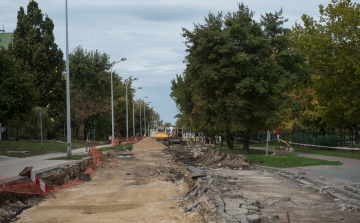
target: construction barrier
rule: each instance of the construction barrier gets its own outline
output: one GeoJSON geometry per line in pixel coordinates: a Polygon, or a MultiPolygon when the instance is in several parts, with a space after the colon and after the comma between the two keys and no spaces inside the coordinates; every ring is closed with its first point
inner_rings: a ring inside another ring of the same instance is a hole
{"type": "MultiPolygon", "coordinates": [[[[28,171],[27,175],[33,182],[29,182],[9,177],[0,175],[0,194],[2,193],[9,192],[27,194],[32,194],[47,195],[50,193],[60,190],[69,188],[85,183],[85,182],[78,179],[77,178],[66,181],[65,183],[59,186],[55,185],[48,185],[43,182],[40,178],[33,173],[34,172],[28,171]]],[[[85,174],[90,174],[90,178],[92,178],[94,174],[96,169],[99,165],[103,165],[106,167],[119,166],[117,165],[110,165],[106,158],[103,155],[94,145],[90,140],[92,146],[90,150],[93,159],[91,164],[86,168],[85,174]]]]}
{"type": "Polygon", "coordinates": [[[289,147],[291,148],[280,147],[280,150],[286,150],[290,152],[293,152],[294,151],[293,148],[289,147]]]}
{"type": "Polygon", "coordinates": [[[360,148],[343,147],[335,147],[323,146],[308,144],[304,144],[298,143],[290,142],[288,143],[297,145],[306,146],[310,146],[314,147],[327,148],[335,149],[350,150],[358,150],[356,151],[360,150],[360,148]]]}

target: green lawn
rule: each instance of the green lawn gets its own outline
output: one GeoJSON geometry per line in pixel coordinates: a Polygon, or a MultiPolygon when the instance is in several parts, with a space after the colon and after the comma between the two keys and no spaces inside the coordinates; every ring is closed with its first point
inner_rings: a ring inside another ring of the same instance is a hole
{"type": "MultiPolygon", "coordinates": [[[[294,150],[294,152],[299,152],[311,154],[325,155],[327,156],[340,157],[347,158],[356,159],[360,160],[360,151],[355,151],[336,149],[323,148],[313,147],[294,145],[291,145],[294,150]]],[[[254,143],[249,146],[251,147],[259,147],[266,148],[266,144],[258,144],[254,143]]],[[[275,147],[275,152],[279,152],[279,146],[278,143],[275,147]]],[[[273,147],[273,145],[269,145],[269,151],[272,151],[273,147]]],[[[286,144],[282,144],[283,147],[286,144]]]]}
{"type": "MultiPolygon", "coordinates": [[[[329,161],[304,157],[292,154],[286,155],[276,156],[272,156],[272,149],[273,148],[269,149],[268,156],[266,156],[266,152],[261,150],[251,149],[250,147],[249,152],[251,154],[243,154],[242,147],[234,146],[234,150],[228,150],[226,146],[220,147],[221,150],[227,152],[239,155],[243,155],[247,157],[247,160],[252,161],[256,165],[266,166],[278,168],[287,168],[304,166],[327,165],[342,165],[342,163],[337,161],[329,161]]],[[[276,149],[275,152],[279,152],[276,149]]]]}
{"type": "Polygon", "coordinates": [[[338,166],[342,165],[342,163],[338,161],[331,161],[316,159],[304,157],[293,154],[288,154],[280,156],[271,156],[261,155],[251,154],[247,156],[248,160],[253,162],[257,165],[273,167],[278,168],[287,168],[303,166],[327,165],[334,165],[338,166]]]}
{"type": "MultiPolygon", "coordinates": [[[[23,157],[25,156],[17,155],[11,155],[7,154],[7,151],[29,151],[32,156],[44,154],[51,152],[62,152],[66,153],[67,151],[67,145],[62,143],[57,143],[43,142],[43,150],[41,150],[41,142],[23,141],[16,141],[2,140],[4,141],[0,141],[0,155],[10,156],[17,157],[23,157]]],[[[81,148],[86,146],[86,141],[84,140],[72,140],[72,149],[74,149],[81,148]]],[[[96,145],[99,145],[100,142],[96,142],[95,146],[96,145]]]]}

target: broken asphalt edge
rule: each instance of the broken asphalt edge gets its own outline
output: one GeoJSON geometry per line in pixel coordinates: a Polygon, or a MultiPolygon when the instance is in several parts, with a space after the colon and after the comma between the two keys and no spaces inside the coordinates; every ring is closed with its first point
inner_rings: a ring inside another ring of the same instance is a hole
{"type": "MultiPolygon", "coordinates": [[[[339,187],[314,179],[304,175],[301,175],[303,178],[304,179],[314,184],[320,185],[322,186],[326,186],[348,197],[360,200],[360,195],[357,194],[339,187]]],[[[263,169],[285,173],[289,174],[293,176],[300,175],[292,172],[291,172],[278,168],[264,166],[254,165],[256,168],[263,169]]]]}

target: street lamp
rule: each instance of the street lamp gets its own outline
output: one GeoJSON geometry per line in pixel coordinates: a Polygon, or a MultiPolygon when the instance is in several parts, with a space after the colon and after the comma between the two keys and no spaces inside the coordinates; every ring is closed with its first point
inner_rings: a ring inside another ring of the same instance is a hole
{"type": "Polygon", "coordinates": [[[68,34],[68,13],[67,0],[65,1],[66,9],[66,98],[67,118],[67,157],[70,158],[71,156],[71,125],[70,106],[70,81],[69,62],[69,53],[68,34]]]}
{"type": "MultiPolygon", "coordinates": [[[[145,109],[146,104],[144,101],[144,127],[145,125],[144,131],[146,137],[146,122],[145,109]]],[[[149,105],[151,102],[148,102],[149,105]]]]}
{"type": "MultiPolygon", "coordinates": [[[[135,102],[132,97],[133,111],[133,136],[135,139],[135,126],[134,111],[134,104],[135,102]]],[[[142,87],[137,88],[140,89],[142,89],[142,87]]]]}
{"type": "Polygon", "coordinates": [[[147,96],[142,99],[139,98],[140,108],[140,137],[142,137],[142,128],[141,115],[141,100],[146,99],[144,98],[148,98],[148,96],[147,96]]]}
{"type": "Polygon", "coordinates": [[[113,100],[113,82],[112,67],[116,64],[122,61],[126,61],[128,59],[126,58],[122,58],[122,59],[116,62],[111,65],[111,97],[112,113],[112,134],[111,141],[113,141],[114,137],[114,115],[113,100]]]}
{"type": "MultiPolygon", "coordinates": [[[[130,82],[126,83],[126,121],[127,131],[126,130],[127,135],[126,133],[127,139],[127,143],[128,141],[128,101],[127,91],[127,87],[130,82]]],[[[136,80],[138,80],[138,78],[134,78],[134,82],[136,80]]]]}

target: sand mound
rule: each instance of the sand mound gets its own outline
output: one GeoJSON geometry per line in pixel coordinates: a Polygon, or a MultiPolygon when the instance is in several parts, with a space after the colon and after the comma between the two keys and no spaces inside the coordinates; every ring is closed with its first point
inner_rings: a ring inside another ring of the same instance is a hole
{"type": "Polygon", "coordinates": [[[156,141],[156,140],[149,137],[146,137],[139,142],[133,145],[133,149],[136,150],[146,151],[147,150],[162,150],[168,147],[164,145],[159,142],[156,141]]]}

